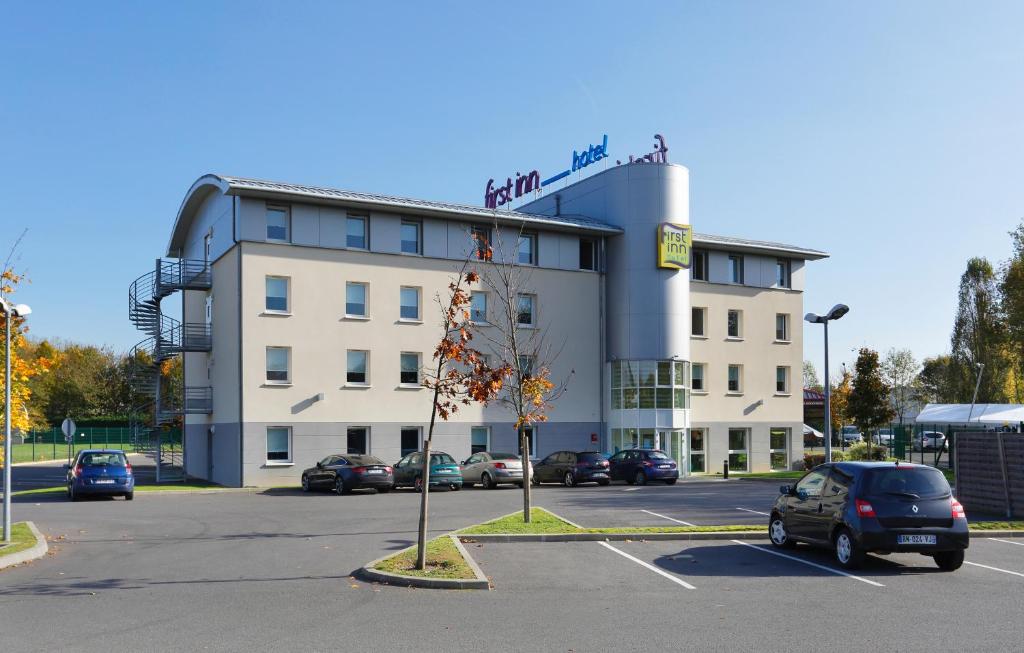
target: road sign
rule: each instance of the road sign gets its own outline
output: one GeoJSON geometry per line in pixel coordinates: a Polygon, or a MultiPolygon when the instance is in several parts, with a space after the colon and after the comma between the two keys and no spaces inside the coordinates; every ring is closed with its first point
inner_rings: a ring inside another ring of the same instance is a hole
{"type": "Polygon", "coordinates": [[[70,418],[66,418],[62,423],[61,429],[65,436],[66,442],[71,442],[76,429],[76,425],[74,421],[70,418]]]}

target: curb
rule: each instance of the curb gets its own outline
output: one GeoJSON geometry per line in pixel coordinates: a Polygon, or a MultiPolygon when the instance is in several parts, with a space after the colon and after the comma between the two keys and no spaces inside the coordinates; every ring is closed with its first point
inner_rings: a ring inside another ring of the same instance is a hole
{"type": "Polygon", "coordinates": [[[374,568],[376,564],[384,560],[414,548],[413,546],[377,559],[362,567],[358,573],[365,579],[376,582],[391,585],[432,589],[463,589],[490,590],[490,583],[480,568],[456,536],[448,534],[451,539],[474,573],[475,579],[458,579],[430,578],[411,576],[382,571],[374,568]]]}
{"type": "Polygon", "coordinates": [[[666,540],[689,541],[747,539],[767,539],[768,535],[766,530],[755,532],[732,531],[720,532],[660,533],[655,532],[645,533],[573,533],[551,534],[458,534],[457,537],[465,542],[517,543],[526,542],[558,542],[647,540],[651,541],[666,540]]]}
{"type": "Polygon", "coordinates": [[[45,538],[31,521],[26,521],[25,523],[33,534],[37,543],[28,549],[17,553],[6,555],[0,554],[0,569],[2,569],[34,560],[42,557],[48,552],[48,545],[45,538]]]}

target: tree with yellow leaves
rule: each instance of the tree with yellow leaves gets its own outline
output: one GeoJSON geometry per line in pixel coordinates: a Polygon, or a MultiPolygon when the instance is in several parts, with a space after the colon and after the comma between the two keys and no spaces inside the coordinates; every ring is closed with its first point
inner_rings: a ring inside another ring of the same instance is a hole
{"type": "MultiPolygon", "coordinates": [[[[47,371],[52,361],[44,357],[19,357],[18,352],[28,350],[25,334],[29,331],[24,318],[11,316],[6,313],[0,313],[0,328],[5,339],[7,330],[11,328],[11,352],[3,351],[0,355],[0,368],[7,365],[6,356],[11,355],[11,406],[7,406],[5,400],[6,396],[5,375],[0,373],[0,405],[4,414],[10,412],[12,430],[21,431],[27,430],[31,425],[29,406],[31,398],[30,379],[47,371]]],[[[14,293],[18,283],[24,279],[9,268],[0,273],[0,296],[7,298],[14,293]]],[[[0,461],[4,458],[0,448],[0,461]]],[[[0,443],[4,436],[0,433],[0,443]]]]}

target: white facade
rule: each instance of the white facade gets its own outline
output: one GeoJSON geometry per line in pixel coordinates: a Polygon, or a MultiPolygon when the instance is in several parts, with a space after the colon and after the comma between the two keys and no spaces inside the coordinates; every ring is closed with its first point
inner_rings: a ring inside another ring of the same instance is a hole
{"type": "MultiPolygon", "coordinates": [[[[693,471],[716,472],[731,455],[738,471],[739,451],[728,446],[745,429],[743,470],[759,471],[800,460],[803,261],[825,256],[812,250],[708,236],[694,236],[694,251],[707,252],[706,280],[690,280],[691,272],[660,269],[655,266],[656,228],[661,222],[688,223],[688,171],[674,164],[636,164],[609,169],[513,212],[214,176],[201,177],[185,197],[168,249],[168,256],[210,261],[212,290],[184,292],[184,322],[209,322],[213,344],[210,352],[185,353],[185,386],[209,385],[213,390],[212,413],[186,415],[186,472],[227,485],[270,485],[296,482],[300,470],[329,454],[355,448],[390,462],[420,443],[430,415],[430,396],[409,377],[410,361],[429,362],[439,331],[432,297],[443,290],[471,247],[470,228],[487,225],[514,240],[520,229],[535,236],[530,281],[538,325],[559,352],[552,369],[553,379],[568,379],[568,390],[534,434],[535,456],[562,449],[607,451],[634,445],[662,447],[693,471]],[[742,336],[726,336],[728,311],[742,311],[742,336]],[[743,256],[744,283],[731,283],[729,256],[743,256]],[[691,362],[704,365],[703,389],[690,389],[691,362]],[[706,309],[702,335],[692,335],[691,308],[706,309]],[[742,366],[742,388],[728,390],[728,366],[742,366]],[[775,339],[776,315],[789,315],[787,339],[775,339]],[[786,260],[789,288],[776,287],[776,265],[786,260]],[[776,387],[777,368],[788,368],[791,387],[776,387]],[[418,243],[412,252],[402,238],[414,232],[418,243]],[[779,451],[780,432],[797,434],[779,451]],[[365,377],[350,372],[365,358],[365,377]]],[[[433,446],[462,460],[477,446],[516,452],[512,417],[496,404],[468,407],[437,427],[433,446]]]]}

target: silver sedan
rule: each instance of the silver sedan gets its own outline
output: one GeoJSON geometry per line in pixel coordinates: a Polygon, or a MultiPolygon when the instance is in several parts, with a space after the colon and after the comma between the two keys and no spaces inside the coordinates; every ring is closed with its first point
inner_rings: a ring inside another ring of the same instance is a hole
{"type": "Polygon", "coordinates": [[[463,482],[467,486],[479,484],[486,489],[491,489],[500,484],[514,484],[521,487],[523,483],[523,471],[521,459],[513,453],[477,452],[472,455],[462,463],[463,482]]]}

